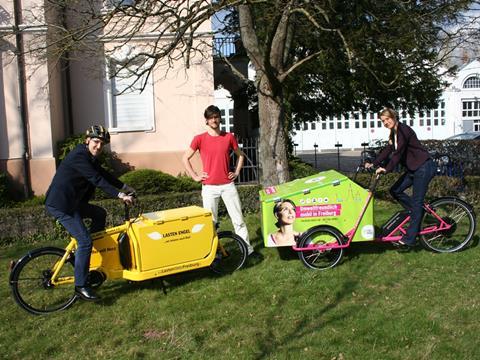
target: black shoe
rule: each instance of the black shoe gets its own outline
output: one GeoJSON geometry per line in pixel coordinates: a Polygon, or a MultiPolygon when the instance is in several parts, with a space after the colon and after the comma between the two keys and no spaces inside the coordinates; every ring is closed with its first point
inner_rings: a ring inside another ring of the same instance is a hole
{"type": "Polygon", "coordinates": [[[100,297],[96,294],[92,288],[85,286],[81,287],[79,286],[75,286],[75,294],[82,299],[86,301],[95,301],[100,300],[100,297]]]}
{"type": "Polygon", "coordinates": [[[414,248],[414,246],[410,245],[407,244],[402,242],[403,243],[398,242],[396,246],[397,246],[397,251],[401,253],[404,253],[412,251],[414,248]]]}

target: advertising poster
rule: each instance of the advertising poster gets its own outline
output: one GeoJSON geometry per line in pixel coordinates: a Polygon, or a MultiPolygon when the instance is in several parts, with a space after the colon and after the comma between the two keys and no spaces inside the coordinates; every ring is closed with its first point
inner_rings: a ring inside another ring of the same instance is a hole
{"type": "MultiPolygon", "coordinates": [[[[335,227],[344,234],[353,229],[366,202],[368,191],[351,180],[346,176],[334,170],[329,170],[311,176],[275,186],[267,187],[260,191],[260,195],[262,219],[262,235],[266,247],[295,246],[302,233],[310,228],[319,225],[329,225],[335,227]]],[[[371,201],[355,235],[353,241],[368,241],[374,239],[373,213],[373,203],[371,201]]]]}

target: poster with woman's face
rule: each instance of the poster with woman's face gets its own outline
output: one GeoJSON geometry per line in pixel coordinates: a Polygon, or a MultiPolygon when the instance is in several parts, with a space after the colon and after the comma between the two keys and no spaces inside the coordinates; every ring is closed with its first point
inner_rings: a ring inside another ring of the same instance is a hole
{"type": "Polygon", "coordinates": [[[273,214],[276,220],[276,224],[277,230],[268,235],[267,246],[292,246],[296,245],[296,238],[301,234],[293,229],[296,218],[296,207],[293,201],[285,199],[275,203],[273,209],[273,214]]]}

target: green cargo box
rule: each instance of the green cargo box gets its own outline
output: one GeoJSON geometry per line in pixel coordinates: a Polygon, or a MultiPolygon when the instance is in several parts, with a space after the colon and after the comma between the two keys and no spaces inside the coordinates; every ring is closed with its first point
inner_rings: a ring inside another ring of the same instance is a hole
{"type": "MultiPolygon", "coordinates": [[[[336,228],[345,234],[353,229],[366,202],[368,191],[351,180],[346,176],[334,170],[329,170],[314,175],[275,186],[267,187],[260,191],[262,227],[262,235],[266,247],[287,246],[292,246],[301,234],[312,227],[320,225],[328,225],[336,228]]],[[[352,241],[370,241],[374,239],[373,213],[373,201],[371,201],[357,230],[352,241]]]]}

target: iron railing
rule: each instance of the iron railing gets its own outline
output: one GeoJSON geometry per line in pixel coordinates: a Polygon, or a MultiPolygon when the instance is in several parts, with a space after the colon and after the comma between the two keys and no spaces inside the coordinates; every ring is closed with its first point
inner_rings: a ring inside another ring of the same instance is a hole
{"type": "MultiPolygon", "coordinates": [[[[246,138],[242,139],[238,139],[239,146],[245,155],[245,161],[239,176],[236,181],[236,183],[241,184],[246,184],[259,183],[259,177],[258,154],[258,138],[246,138]]],[[[232,152],[230,159],[230,167],[234,170],[237,159],[236,155],[232,152]]]]}
{"type": "Polygon", "coordinates": [[[214,42],[213,53],[214,58],[220,58],[224,57],[227,58],[235,55],[244,54],[245,50],[244,51],[243,45],[240,38],[236,37],[218,37],[214,38],[214,42]]]}

